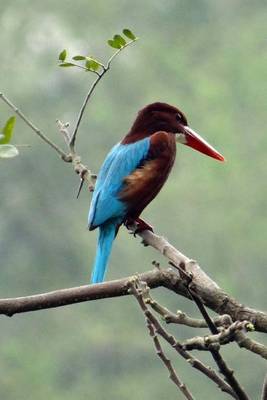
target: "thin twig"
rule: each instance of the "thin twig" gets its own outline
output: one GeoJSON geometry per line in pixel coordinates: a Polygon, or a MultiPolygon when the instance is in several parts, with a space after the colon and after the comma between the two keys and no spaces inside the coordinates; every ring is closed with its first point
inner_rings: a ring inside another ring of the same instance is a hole
{"type": "Polygon", "coordinates": [[[63,137],[67,145],[69,144],[70,138],[70,134],[68,130],[69,124],[70,123],[64,123],[58,119],[57,118],[56,122],[60,133],[63,137]]]}
{"type": "Polygon", "coordinates": [[[155,329],[153,325],[147,317],[146,320],[147,325],[150,335],[152,338],[156,352],[156,353],[161,360],[169,371],[169,377],[183,394],[184,394],[185,398],[189,400],[194,400],[194,399],[188,388],[186,386],[180,379],[177,374],[171,362],[166,356],[163,350],[158,337],[155,331],[155,329]]]}
{"type": "Polygon", "coordinates": [[[260,356],[265,359],[267,359],[267,347],[260,343],[247,337],[244,333],[245,332],[236,332],[235,336],[235,340],[239,347],[250,351],[260,356]]]}
{"type": "MultiPolygon", "coordinates": [[[[267,347],[260,343],[248,338],[242,330],[240,330],[240,327],[249,323],[249,329],[253,331],[251,322],[245,321],[237,321],[233,323],[232,319],[229,315],[225,314],[214,318],[212,320],[216,327],[219,327],[220,333],[225,332],[230,328],[233,333],[232,328],[235,328],[237,323],[238,329],[234,329],[234,336],[233,340],[237,343],[239,347],[255,353],[265,359],[267,359],[267,347]]],[[[150,293],[147,293],[145,298],[146,304],[149,304],[151,308],[159,314],[167,324],[173,323],[180,324],[195,328],[207,328],[208,326],[205,320],[203,319],[192,318],[185,313],[179,310],[175,313],[172,312],[167,308],[158,303],[155,299],[151,297],[150,293]]],[[[202,338],[207,344],[206,337],[202,338]]],[[[220,344],[226,344],[226,342],[220,344]]]]}
{"type": "MultiPolygon", "coordinates": [[[[116,51],[109,59],[105,68],[104,69],[108,70],[109,69],[111,64],[114,59],[115,58],[117,57],[119,53],[127,47],[131,45],[138,40],[138,37],[134,38],[136,39],[133,39],[125,44],[125,45],[116,51]]],[[[103,65],[101,66],[103,67],[103,65]]]]}
{"type": "Polygon", "coordinates": [[[203,336],[196,336],[192,338],[186,340],[182,343],[183,347],[187,350],[209,350],[211,345],[217,344],[218,346],[227,344],[232,342],[236,340],[236,333],[240,331],[246,332],[253,330],[253,326],[250,322],[246,321],[237,321],[233,323],[227,328],[223,329],[218,333],[210,335],[203,336]]]}
{"type": "Polygon", "coordinates": [[[91,97],[96,87],[99,82],[104,76],[110,68],[111,64],[114,59],[120,52],[133,43],[137,40],[137,38],[129,42],[124,46],[119,49],[112,55],[108,61],[106,66],[102,65],[101,65],[103,69],[102,72],[97,74],[98,75],[94,82],[92,84],[84,100],[78,115],[77,121],[74,129],[70,139],[69,145],[71,153],[75,154],[75,145],[77,133],[84,113],[89,100],[91,97]]]}
{"type": "Polygon", "coordinates": [[[106,70],[105,70],[99,75],[98,75],[94,82],[92,84],[85,98],[81,108],[79,112],[78,118],[72,135],[70,140],[69,145],[71,152],[71,153],[75,153],[75,146],[76,138],[78,130],[80,124],[85,110],[89,100],[94,90],[98,83],[102,78],[106,72],[106,70]]]}
{"type": "MultiPolygon", "coordinates": [[[[196,328],[207,328],[208,326],[204,319],[193,318],[189,316],[184,312],[177,310],[175,314],[167,308],[158,303],[156,300],[149,295],[146,301],[163,319],[167,324],[173,323],[176,324],[180,324],[196,328]]],[[[232,322],[231,316],[225,314],[225,315],[220,316],[213,318],[213,323],[219,327],[223,326],[225,327],[229,326],[232,322]]]]}
{"type": "Polygon", "coordinates": [[[261,400],[267,400],[267,374],[266,374],[263,384],[261,398],[261,400]]]}
{"type": "MultiPolygon", "coordinates": [[[[190,295],[197,306],[199,310],[207,324],[212,334],[215,335],[219,333],[217,328],[210,317],[200,297],[192,290],[191,286],[194,278],[193,274],[188,274],[185,267],[185,264],[182,262],[178,265],[172,262],[169,263],[174,267],[177,268],[182,277],[185,281],[186,287],[190,295]]],[[[236,394],[239,400],[249,400],[249,398],[237,380],[234,375],[234,371],[230,369],[220,353],[218,348],[210,346],[209,350],[220,371],[224,376],[226,380],[232,388],[236,394]]]]}
{"type": "MultiPolygon", "coordinates": [[[[134,295],[138,302],[146,318],[148,318],[154,326],[156,333],[160,335],[166,342],[170,344],[173,349],[188,362],[191,366],[195,368],[201,372],[218,385],[219,388],[224,392],[230,394],[233,398],[238,399],[235,393],[229,384],[224,381],[214,370],[204,364],[199,360],[191,355],[190,353],[183,349],[183,346],[171,335],[166,331],[154,315],[149,310],[142,295],[142,292],[144,289],[144,282],[142,282],[142,287],[138,286],[138,282],[141,282],[136,276],[128,281],[129,288],[130,292],[134,295]]],[[[147,291],[147,288],[144,290],[147,291]]]]}
{"type": "Polygon", "coordinates": [[[19,108],[14,105],[3,93],[0,93],[0,99],[1,99],[19,116],[32,130],[44,141],[58,153],[64,161],[69,161],[68,159],[68,155],[58,146],[53,142],[37,127],[28,119],[23,112],[19,110],[19,108]]]}
{"type": "MultiPolygon", "coordinates": [[[[84,182],[87,182],[87,186],[89,190],[89,191],[93,191],[97,176],[90,171],[87,166],[86,166],[81,162],[81,158],[77,155],[74,152],[71,156],[72,163],[74,170],[80,177],[80,184],[78,193],[77,198],[79,194],[84,182]]],[[[71,135],[68,129],[69,125],[69,123],[63,123],[62,121],[58,120],[56,121],[59,131],[63,137],[67,145],[69,145],[71,135]]]]}

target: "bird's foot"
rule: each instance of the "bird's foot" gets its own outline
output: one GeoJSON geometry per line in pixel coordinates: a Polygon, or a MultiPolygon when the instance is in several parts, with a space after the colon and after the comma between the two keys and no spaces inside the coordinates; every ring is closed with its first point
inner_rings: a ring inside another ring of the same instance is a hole
{"type": "Polygon", "coordinates": [[[136,233],[139,233],[143,231],[148,230],[152,232],[153,234],[154,232],[154,230],[152,226],[148,223],[142,219],[141,218],[137,218],[135,221],[137,225],[138,232],[136,233]]]}
{"type": "Polygon", "coordinates": [[[130,234],[132,234],[135,236],[140,233],[146,230],[148,230],[152,232],[152,233],[154,232],[153,227],[146,222],[140,218],[135,218],[137,219],[127,219],[124,224],[125,224],[126,228],[130,230],[130,234]]]}

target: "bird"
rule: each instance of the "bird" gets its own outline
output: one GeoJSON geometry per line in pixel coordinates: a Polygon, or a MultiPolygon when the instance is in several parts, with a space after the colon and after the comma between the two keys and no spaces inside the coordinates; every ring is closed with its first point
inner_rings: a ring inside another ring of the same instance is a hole
{"type": "Polygon", "coordinates": [[[138,232],[147,229],[153,230],[151,226],[139,217],[145,207],[152,201],[159,192],[167,179],[175,161],[176,153],[176,143],[183,144],[217,160],[224,161],[224,157],[191,128],[188,124],[187,119],[183,112],[176,107],[162,102],[156,102],[145,106],[139,111],[133,124],[126,136],[110,150],[101,167],[97,178],[90,206],[88,217],[88,227],[90,231],[99,228],[99,233],[95,260],[91,277],[91,283],[99,283],[104,280],[113,242],[122,224],[128,226],[135,222],[138,232]]]}

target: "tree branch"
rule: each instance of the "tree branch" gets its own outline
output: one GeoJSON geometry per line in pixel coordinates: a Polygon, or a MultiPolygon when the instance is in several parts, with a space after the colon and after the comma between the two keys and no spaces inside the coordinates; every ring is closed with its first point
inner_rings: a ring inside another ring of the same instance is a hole
{"type": "MultiPolygon", "coordinates": [[[[184,278],[186,287],[189,294],[192,299],[195,303],[207,324],[208,327],[212,335],[218,335],[219,332],[213,321],[209,315],[202,301],[202,300],[194,290],[192,287],[194,276],[192,273],[188,273],[185,268],[185,263],[181,261],[179,265],[177,265],[172,262],[169,263],[179,271],[181,277],[184,278]]],[[[226,362],[219,351],[220,347],[219,343],[209,345],[209,350],[213,358],[217,365],[220,372],[224,375],[225,379],[231,387],[236,394],[239,400],[250,400],[242,387],[234,375],[234,371],[229,368],[226,362]]]]}
{"type": "Polygon", "coordinates": [[[95,88],[106,72],[107,71],[106,69],[99,75],[98,75],[94,82],[92,84],[85,98],[81,108],[79,112],[78,118],[72,135],[70,139],[69,145],[71,152],[71,153],[75,154],[75,145],[77,133],[83,116],[85,110],[89,100],[93,93],[95,88]]]}
{"type": "Polygon", "coordinates": [[[134,277],[128,281],[129,290],[135,297],[139,304],[141,309],[143,312],[146,319],[149,319],[150,323],[154,326],[155,332],[159,335],[183,358],[194,368],[195,368],[217,384],[220,389],[224,392],[230,394],[233,398],[238,399],[238,398],[232,389],[231,386],[222,379],[220,377],[214,370],[204,364],[199,360],[186,351],[183,347],[172,335],[167,332],[148,308],[145,301],[147,290],[149,290],[149,287],[145,286],[147,284],[139,279],[141,278],[134,277]]]}
{"type": "Polygon", "coordinates": [[[35,126],[23,112],[19,110],[19,108],[14,105],[3,93],[0,93],[0,99],[1,99],[19,116],[32,130],[45,142],[59,154],[64,161],[68,161],[68,155],[58,146],[45,135],[39,128],[35,126]]]}
{"type": "Polygon", "coordinates": [[[204,350],[206,351],[210,349],[210,345],[213,349],[214,345],[219,345],[215,347],[218,348],[222,345],[228,344],[236,340],[236,333],[241,330],[244,332],[251,331],[251,323],[247,321],[237,321],[233,323],[227,328],[222,330],[218,334],[207,335],[203,337],[201,336],[197,336],[186,340],[182,343],[183,347],[187,350],[204,350]]]}
{"type": "Polygon", "coordinates": [[[247,337],[244,333],[245,332],[239,331],[241,332],[236,332],[235,336],[235,340],[237,344],[238,344],[240,348],[245,348],[245,349],[255,353],[265,359],[267,359],[267,347],[262,344],[247,337]]]}
{"type": "MultiPolygon", "coordinates": [[[[245,306],[229,295],[216,284],[200,267],[196,261],[192,260],[183,254],[173,246],[163,237],[155,234],[148,230],[138,233],[138,235],[142,238],[142,242],[147,245],[151,246],[176,265],[180,265],[180,263],[184,263],[186,272],[193,275],[194,278],[190,288],[201,298],[202,302],[212,310],[221,315],[226,314],[230,315],[233,321],[240,320],[247,320],[253,323],[255,330],[267,333],[267,313],[250,308],[245,306]]],[[[168,280],[164,286],[190,299],[190,297],[184,287],[180,285],[170,285],[168,280]]]]}
{"type": "Polygon", "coordinates": [[[169,377],[183,394],[186,399],[190,400],[194,400],[193,396],[192,395],[184,383],[182,383],[175,370],[171,362],[166,356],[163,350],[158,337],[155,330],[154,326],[148,318],[146,318],[147,325],[149,332],[149,333],[152,338],[156,352],[156,353],[161,360],[169,371],[169,377]]]}
{"type": "MultiPolygon", "coordinates": [[[[195,328],[207,328],[208,326],[204,319],[198,319],[190,317],[183,312],[179,310],[175,313],[171,312],[170,310],[163,306],[153,299],[149,294],[146,298],[146,303],[162,317],[164,321],[168,324],[172,323],[179,324],[195,328]]],[[[236,329],[234,333],[235,333],[233,340],[238,344],[240,348],[244,348],[259,355],[265,359],[267,359],[267,347],[262,344],[251,339],[246,336],[243,331],[236,329]]],[[[246,321],[237,321],[233,324],[232,318],[226,314],[224,315],[213,318],[213,322],[216,327],[219,327],[220,333],[227,331],[229,327],[233,326],[237,323],[239,327],[244,323],[246,324],[246,321]]],[[[207,336],[201,338],[205,341],[207,336]]]]}
{"type": "MultiPolygon", "coordinates": [[[[122,279],[91,285],[85,285],[78,287],[63,289],[45,293],[22,297],[0,299],[0,314],[5,315],[10,317],[18,313],[22,313],[60,307],[73,304],[89,301],[101,299],[118,297],[128,295],[128,282],[130,278],[128,277],[122,279]]],[[[140,276],[143,280],[147,282],[149,286],[153,288],[162,286],[165,279],[176,279],[173,275],[171,271],[161,272],[157,270],[153,270],[142,274],[140,276]]]]}
{"type": "Polygon", "coordinates": [[[267,374],[266,374],[263,384],[262,392],[261,396],[261,400],[267,400],[267,374]]]}
{"type": "MultiPolygon", "coordinates": [[[[58,290],[50,292],[22,297],[0,299],[0,314],[11,316],[17,313],[21,313],[51,308],[61,307],[67,305],[100,299],[110,298],[127,295],[127,283],[130,277],[109,281],[95,285],[88,285],[58,290]]],[[[159,287],[164,287],[169,289],[180,295],[189,298],[182,280],[175,271],[170,268],[160,270],[156,269],[140,274],[140,279],[146,282],[151,289],[159,287]]],[[[223,293],[223,298],[228,307],[224,306],[224,310],[228,311],[233,321],[245,319],[250,321],[254,324],[255,330],[267,332],[267,314],[260,311],[245,307],[224,292],[223,293]],[[249,318],[241,318],[245,316],[249,318]]],[[[221,294],[222,289],[218,288],[210,292],[204,285],[199,282],[198,287],[210,308],[215,311],[220,308],[221,294]],[[211,298],[215,295],[215,299],[211,298]]]]}
{"type": "Polygon", "coordinates": [[[81,108],[79,112],[76,124],[72,134],[70,138],[69,144],[70,150],[72,154],[75,154],[75,145],[77,133],[84,113],[87,106],[88,102],[92,95],[97,85],[107,72],[110,68],[112,62],[119,53],[138,39],[136,38],[127,43],[122,47],[115,52],[110,58],[107,63],[106,66],[102,65],[102,72],[98,74],[97,72],[97,77],[93,83],[92,84],[84,100],[81,108]]]}
{"type": "MultiPolygon", "coordinates": [[[[207,322],[203,319],[192,318],[182,311],[178,310],[175,314],[168,309],[160,304],[150,297],[147,300],[147,301],[151,307],[159,314],[160,314],[166,323],[168,324],[172,323],[185,325],[189,327],[198,328],[207,328],[207,322]]],[[[229,326],[232,322],[231,317],[227,314],[213,318],[213,323],[217,326],[229,326]]]]}

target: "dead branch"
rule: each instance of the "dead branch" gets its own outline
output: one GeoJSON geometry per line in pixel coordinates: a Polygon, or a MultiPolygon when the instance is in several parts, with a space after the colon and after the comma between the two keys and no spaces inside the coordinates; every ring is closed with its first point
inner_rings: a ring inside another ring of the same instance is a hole
{"type": "Polygon", "coordinates": [[[135,297],[140,307],[143,312],[146,319],[149,319],[150,323],[154,326],[155,332],[159,335],[183,358],[194,368],[195,368],[202,373],[207,377],[217,384],[217,385],[222,391],[227,393],[231,395],[234,399],[239,399],[229,384],[227,383],[211,368],[202,363],[201,361],[194,357],[188,352],[184,349],[182,345],[170,334],[166,331],[157,319],[151,312],[148,308],[145,301],[146,295],[147,290],[149,290],[145,282],[140,281],[140,278],[134,277],[128,281],[128,286],[130,291],[135,297]]]}
{"type": "Polygon", "coordinates": [[[220,348],[220,345],[224,345],[232,342],[236,340],[236,333],[239,331],[247,332],[253,330],[253,327],[251,323],[247,321],[237,321],[233,323],[227,328],[221,330],[219,333],[211,335],[201,336],[197,336],[186,340],[182,343],[183,347],[187,350],[205,350],[205,351],[210,349],[210,347],[214,348],[214,344],[217,344],[216,348],[220,348]]]}
{"type": "Polygon", "coordinates": [[[267,376],[266,374],[264,381],[262,391],[261,400],[267,400],[267,376]]]}
{"type": "Polygon", "coordinates": [[[186,399],[190,400],[194,400],[193,396],[192,395],[185,384],[181,382],[181,381],[176,372],[171,362],[166,356],[163,350],[158,337],[155,330],[154,326],[148,318],[146,318],[147,328],[148,326],[149,333],[152,338],[156,352],[156,353],[161,360],[169,371],[169,377],[183,394],[186,399]]]}

